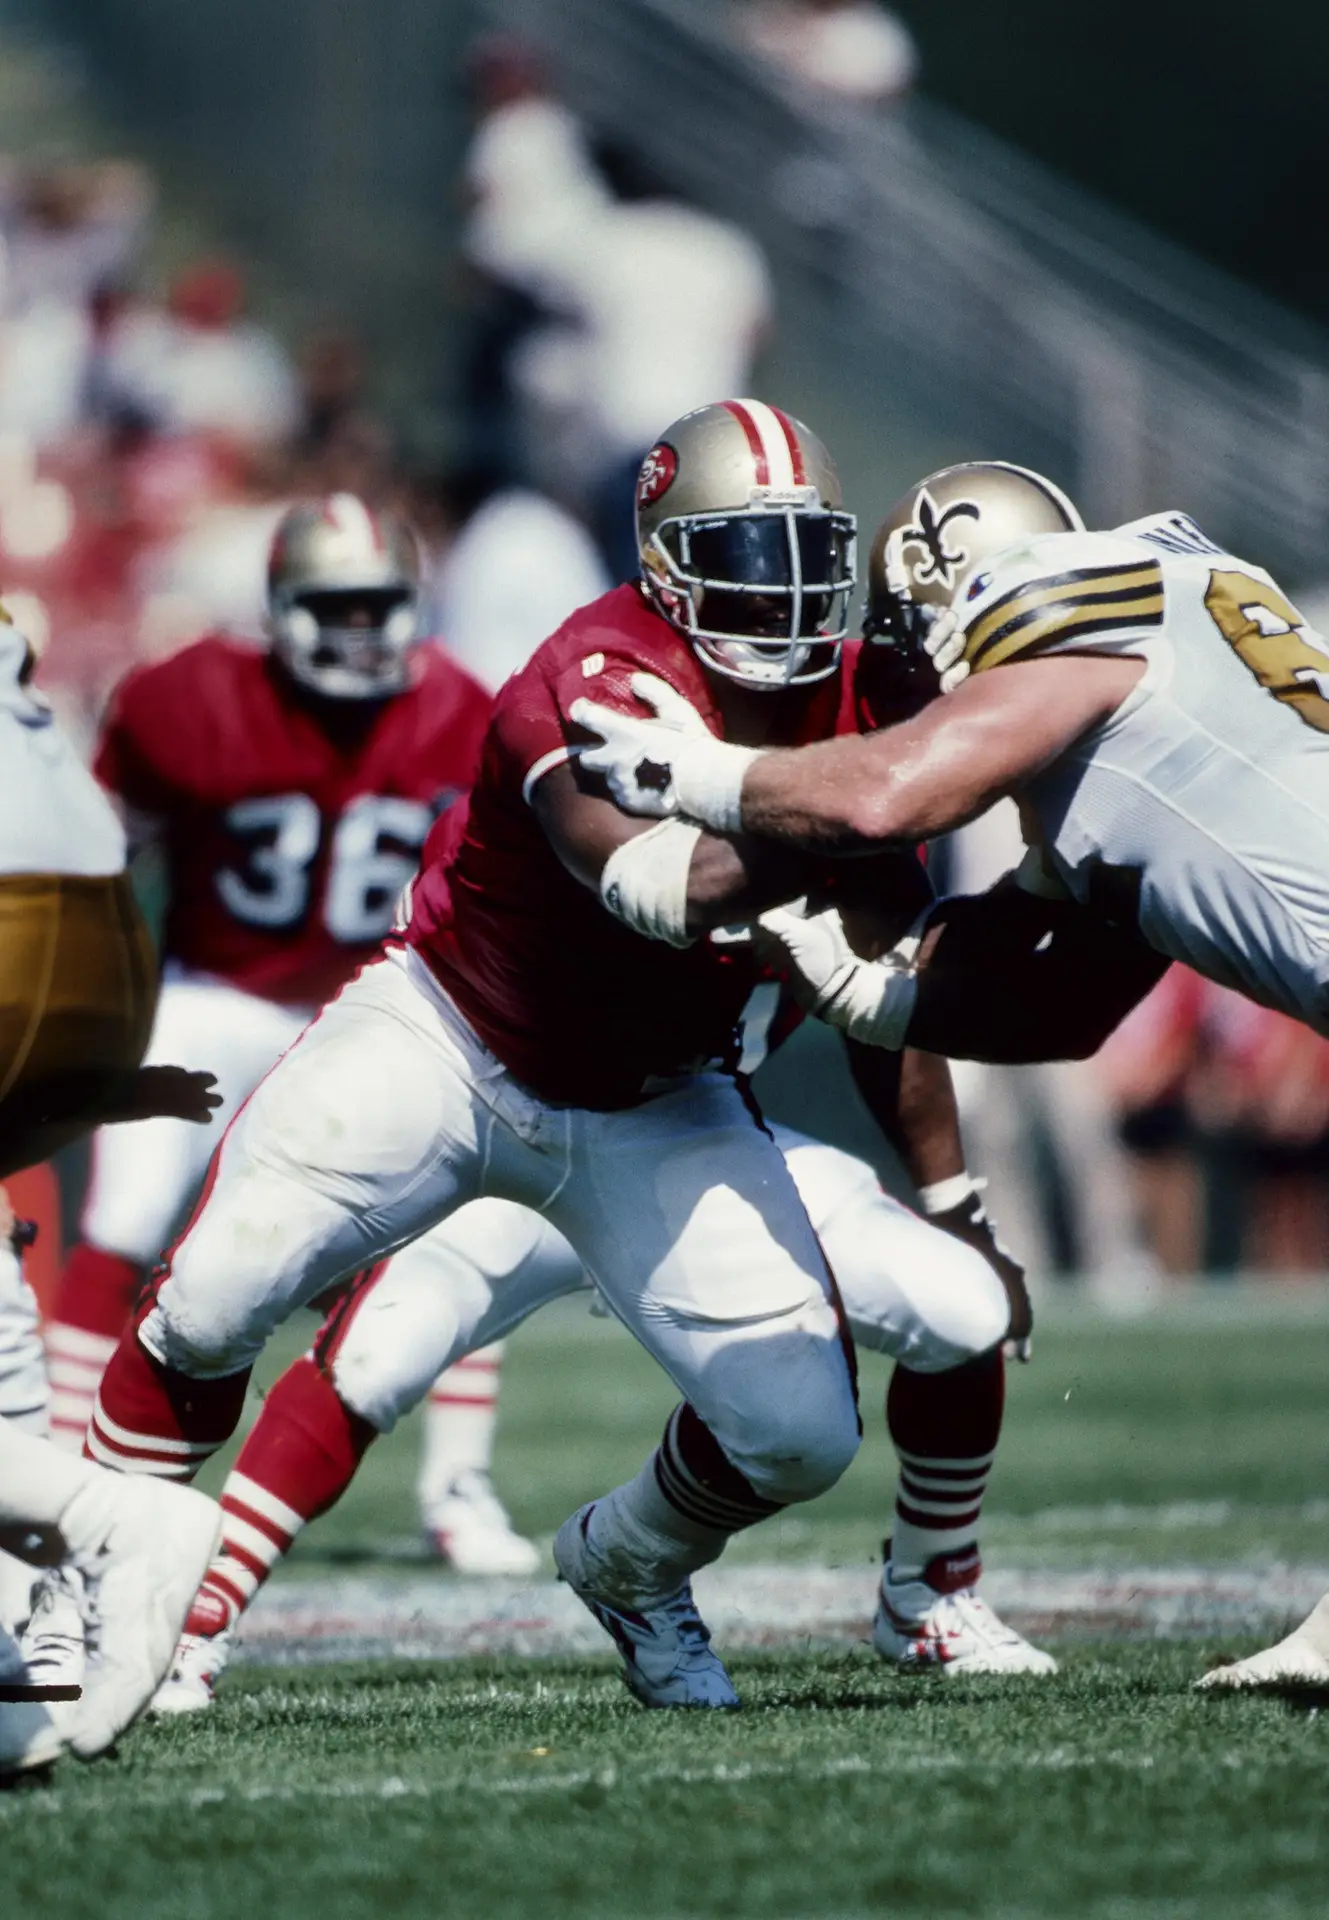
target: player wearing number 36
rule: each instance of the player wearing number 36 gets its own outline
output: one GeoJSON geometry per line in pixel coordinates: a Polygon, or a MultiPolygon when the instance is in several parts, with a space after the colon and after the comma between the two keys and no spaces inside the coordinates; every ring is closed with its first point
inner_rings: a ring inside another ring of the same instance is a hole
{"type": "Polygon", "coordinates": [[[437,646],[417,643],[418,558],[410,529],[345,493],[290,509],[277,529],[268,566],[269,647],[217,634],[131,673],[114,694],[94,769],[120,805],[138,845],[155,841],[164,857],[168,904],[163,936],[164,978],[148,1058],[209,1065],[225,1100],[218,1125],[204,1130],[162,1120],[98,1134],[80,1244],[69,1260],[49,1338],[57,1372],[53,1424],[58,1436],[80,1445],[99,1371],[141,1285],[202,1176],[225,1122],[322,1004],[376,951],[436,814],[473,780],[491,705],[489,696],[437,646]]]}

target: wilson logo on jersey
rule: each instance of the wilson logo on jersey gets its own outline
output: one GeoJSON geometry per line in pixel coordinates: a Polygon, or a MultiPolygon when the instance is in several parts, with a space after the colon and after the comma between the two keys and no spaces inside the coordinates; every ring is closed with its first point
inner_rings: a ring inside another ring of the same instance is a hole
{"type": "Polygon", "coordinates": [[[1161,566],[1155,560],[1079,569],[1011,589],[976,618],[967,635],[965,657],[976,672],[1100,633],[1163,624],[1164,594],[1161,566]]]}
{"type": "Polygon", "coordinates": [[[1237,571],[1213,571],[1204,604],[1215,624],[1246,667],[1275,698],[1294,709],[1307,726],[1329,733],[1329,649],[1292,604],[1270,583],[1237,571]]]}

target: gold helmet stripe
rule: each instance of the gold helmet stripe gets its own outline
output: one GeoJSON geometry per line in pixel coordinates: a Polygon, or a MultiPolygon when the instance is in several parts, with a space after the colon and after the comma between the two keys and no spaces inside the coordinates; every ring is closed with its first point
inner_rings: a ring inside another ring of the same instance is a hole
{"type": "Polygon", "coordinates": [[[1083,628],[1083,621],[1100,616],[1116,628],[1138,620],[1146,624],[1160,624],[1163,616],[1163,585],[1160,565],[1154,561],[1078,570],[1011,590],[982,614],[967,634],[965,656],[975,670],[999,664],[1061,624],[1083,628]]]}

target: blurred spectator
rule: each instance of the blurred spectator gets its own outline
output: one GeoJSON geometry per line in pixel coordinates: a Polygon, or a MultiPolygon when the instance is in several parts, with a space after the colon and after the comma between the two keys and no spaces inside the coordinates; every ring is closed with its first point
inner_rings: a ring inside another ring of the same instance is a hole
{"type": "Polygon", "coordinates": [[[472,55],[470,72],[478,125],[464,166],[471,211],[464,244],[469,261],[496,282],[543,302],[550,294],[557,305],[566,253],[577,245],[582,224],[600,211],[608,196],[592,159],[580,120],[551,92],[538,53],[517,40],[497,36],[481,42],[472,55]]]}
{"type": "Polygon", "coordinates": [[[581,226],[576,247],[565,254],[545,285],[556,293],[567,324],[530,334],[514,355],[514,382],[529,414],[533,478],[555,490],[572,472],[584,477],[582,498],[612,578],[624,581],[637,571],[633,489],[640,462],[667,423],[693,408],[750,389],[753,361],[771,323],[771,281],[761,248],[739,228],[662,193],[657,181],[629,155],[607,151],[601,161],[616,191],[581,226]]]}
{"type": "Polygon", "coordinates": [[[138,610],[133,650],[138,658],[160,657],[215,629],[258,640],[263,632],[267,554],[276,525],[292,496],[290,463],[275,457],[253,459],[234,469],[232,485],[190,516],[177,532],[148,546],[137,563],[133,583],[138,610]]]}
{"type": "Polygon", "coordinates": [[[244,446],[277,443],[293,432],[299,421],[299,391],[289,360],[273,336],[244,317],[245,285],[239,269],[224,259],[204,259],[182,273],[171,286],[166,306],[144,305],[132,307],[116,319],[105,347],[102,376],[106,389],[122,407],[165,433],[210,432],[244,446]]]}
{"type": "Polygon", "coordinates": [[[295,434],[294,450],[298,458],[316,461],[330,446],[363,423],[378,425],[367,401],[368,368],[364,344],[354,333],[339,329],[327,329],[310,335],[302,343],[298,358],[301,419],[295,434]]]}
{"type": "Polygon", "coordinates": [[[1320,1272],[1329,1262],[1329,1045],[1300,1024],[1176,966],[1109,1041],[1096,1063],[1106,1089],[1119,1108],[1123,1139],[1133,1155],[1145,1215],[1161,1259],[1170,1271],[1320,1272]]]}
{"type": "Polygon", "coordinates": [[[500,35],[483,38],[472,51],[467,75],[477,124],[463,173],[469,213],[462,252],[477,281],[478,311],[463,373],[467,455],[516,479],[528,466],[519,399],[513,384],[513,359],[526,340],[559,321],[564,298],[561,271],[584,227],[604,206],[609,196],[590,155],[581,122],[550,91],[538,53],[519,40],[500,35]]]}
{"type": "Polygon", "coordinates": [[[483,114],[466,167],[473,206],[467,256],[506,297],[489,308],[489,329],[470,369],[471,456],[560,492],[571,472],[585,476],[582,498],[612,577],[624,580],[637,569],[632,489],[638,466],[665,424],[692,408],[749,388],[753,359],[770,323],[772,300],[769,273],[760,247],[740,229],[671,196],[632,155],[608,150],[593,158],[578,120],[551,95],[536,58],[515,42],[485,42],[474,69],[483,114]]]}
{"type": "Polygon", "coordinates": [[[469,469],[415,487],[409,510],[425,545],[425,618],[428,630],[441,636],[454,656],[485,685],[497,689],[575,609],[604,593],[610,584],[593,542],[580,522],[558,504],[528,488],[504,486],[492,470],[469,469]]]}
{"type": "Polygon", "coordinates": [[[1200,977],[1174,964],[1151,993],[1125,1018],[1093,1061],[1093,1071],[1116,1116],[1117,1128],[1132,1171],[1136,1206],[1146,1238],[1164,1272],[1175,1274],[1195,1273],[1204,1263],[1204,1190],[1188,1114],[1187,1093],[1200,1027],[1205,987],[1200,977]]]}
{"type": "Polygon", "coordinates": [[[14,316],[47,304],[77,308],[87,306],[99,287],[122,279],[135,263],[155,198],[150,177],[135,164],[120,162],[26,168],[14,162],[0,162],[0,229],[6,262],[5,281],[0,310],[14,316]]]}
{"type": "Polygon", "coordinates": [[[900,18],[869,0],[740,0],[736,23],[741,38],[752,51],[775,64],[801,83],[866,104],[880,104],[897,99],[916,81],[918,67],[917,47],[900,18]]]}
{"type": "Polygon", "coordinates": [[[91,309],[98,288],[128,271],[138,250],[151,201],[151,186],[141,170],[120,163],[23,169],[15,165],[0,168],[0,429],[21,434],[38,446],[47,446],[72,432],[78,424],[95,332],[91,309]]]}

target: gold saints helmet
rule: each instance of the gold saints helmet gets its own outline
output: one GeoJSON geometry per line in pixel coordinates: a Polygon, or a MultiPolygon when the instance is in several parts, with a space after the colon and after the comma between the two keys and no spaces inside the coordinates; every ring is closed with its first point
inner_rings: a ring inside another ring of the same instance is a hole
{"type": "Polygon", "coordinates": [[[1036,535],[1084,530],[1084,522],[1071,501],[1053,482],[1034,472],[1007,462],[967,462],[941,469],[909,489],[893,507],[876,534],[869,559],[865,639],[900,650],[905,671],[932,619],[953,603],[977,571],[1007,547],[1036,535]]]}
{"type": "Polygon", "coordinates": [[[707,667],[751,687],[775,689],[817,681],[834,671],[848,626],[849,604],[855,584],[855,519],[843,509],[839,479],[825,445],[802,422],[764,402],[743,398],[705,406],[675,421],[645,457],[636,484],[636,518],[642,585],[652,603],[689,641],[707,667]]]}

